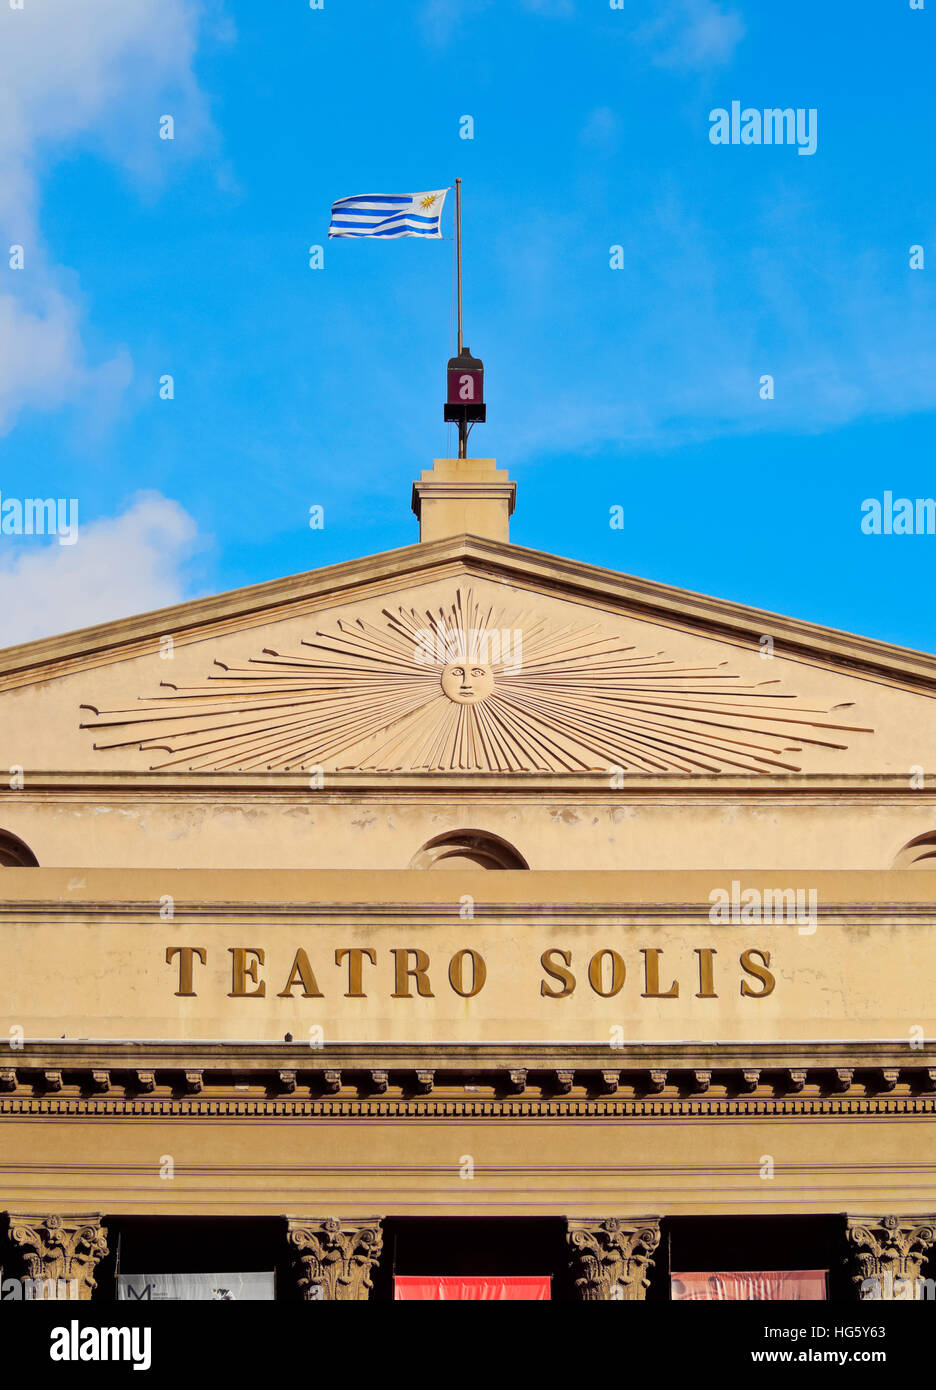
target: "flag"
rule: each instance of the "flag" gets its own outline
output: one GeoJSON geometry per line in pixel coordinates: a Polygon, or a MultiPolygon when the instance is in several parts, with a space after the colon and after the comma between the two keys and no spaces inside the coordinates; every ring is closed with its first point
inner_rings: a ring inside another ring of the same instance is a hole
{"type": "Polygon", "coordinates": [[[375,237],[396,238],[408,236],[441,238],[441,216],[447,189],[401,194],[383,194],[359,195],[338,200],[332,205],[329,237],[375,237]]]}

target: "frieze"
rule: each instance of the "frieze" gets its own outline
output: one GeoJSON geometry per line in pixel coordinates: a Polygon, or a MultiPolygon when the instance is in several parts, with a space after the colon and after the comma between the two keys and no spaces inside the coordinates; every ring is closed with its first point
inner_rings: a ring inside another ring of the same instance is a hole
{"type": "Polygon", "coordinates": [[[933,1116],[936,1112],[936,1097],[915,1095],[875,1097],[855,1096],[669,1099],[509,1098],[400,1097],[369,1100],[346,1098],[298,1099],[242,1099],[225,1095],[214,1098],[126,1098],[6,1096],[0,1097],[0,1116],[157,1119],[215,1117],[247,1118],[422,1119],[449,1118],[476,1119],[566,1118],[591,1119],[639,1118],[643,1119],[780,1118],[933,1116]]]}

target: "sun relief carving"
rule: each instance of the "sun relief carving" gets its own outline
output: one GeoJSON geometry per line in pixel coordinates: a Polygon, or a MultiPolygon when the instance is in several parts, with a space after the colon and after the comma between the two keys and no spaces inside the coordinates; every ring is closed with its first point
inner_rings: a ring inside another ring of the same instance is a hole
{"type": "Polygon", "coordinates": [[[434,610],[384,609],[381,623],[342,620],[302,641],[298,652],[265,651],[244,665],[224,665],[204,683],[182,687],[163,682],[164,694],[141,698],[133,709],[92,709],[97,749],[135,747],[158,755],[150,768],[301,770],[325,766],[340,770],[412,771],[701,773],[799,771],[805,748],[845,749],[842,734],[873,731],[830,719],[831,710],[802,705],[773,679],[748,684],[725,666],[681,667],[662,652],[642,653],[592,624],[558,625],[528,612],[479,604],[471,590],[457,590],[452,604],[434,610]]]}
{"type": "Polygon", "coordinates": [[[472,705],[484,700],[494,691],[494,676],[492,666],[474,661],[464,660],[447,665],[443,668],[441,678],[441,687],[444,693],[454,704],[472,705]]]}

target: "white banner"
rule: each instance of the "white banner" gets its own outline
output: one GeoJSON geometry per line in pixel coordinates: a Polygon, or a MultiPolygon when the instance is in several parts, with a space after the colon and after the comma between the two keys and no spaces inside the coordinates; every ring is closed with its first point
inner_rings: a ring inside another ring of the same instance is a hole
{"type": "Polygon", "coordinates": [[[671,1300],[796,1301],[822,1301],[826,1299],[826,1270],[790,1270],[786,1271],[710,1271],[671,1273],[671,1300]]]}
{"type": "Polygon", "coordinates": [[[246,1272],[242,1273],[198,1273],[120,1274],[117,1279],[117,1300],[136,1301],[273,1301],[275,1297],[274,1272],[246,1272]]]}

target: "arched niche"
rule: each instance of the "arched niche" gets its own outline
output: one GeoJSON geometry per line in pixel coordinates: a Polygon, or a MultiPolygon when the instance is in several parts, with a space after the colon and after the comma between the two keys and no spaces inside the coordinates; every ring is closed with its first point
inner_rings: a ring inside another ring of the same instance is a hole
{"type": "Polygon", "coordinates": [[[896,869],[916,869],[936,871],[936,831],[930,831],[917,836],[906,844],[897,855],[892,866],[896,869]]]}
{"type": "Polygon", "coordinates": [[[506,840],[489,832],[471,829],[465,829],[445,833],[430,840],[414,856],[409,867],[415,869],[470,870],[526,870],[530,867],[517,849],[506,840]]]}
{"type": "Polygon", "coordinates": [[[38,860],[25,842],[11,832],[0,830],[0,867],[38,867],[38,860]]]}

